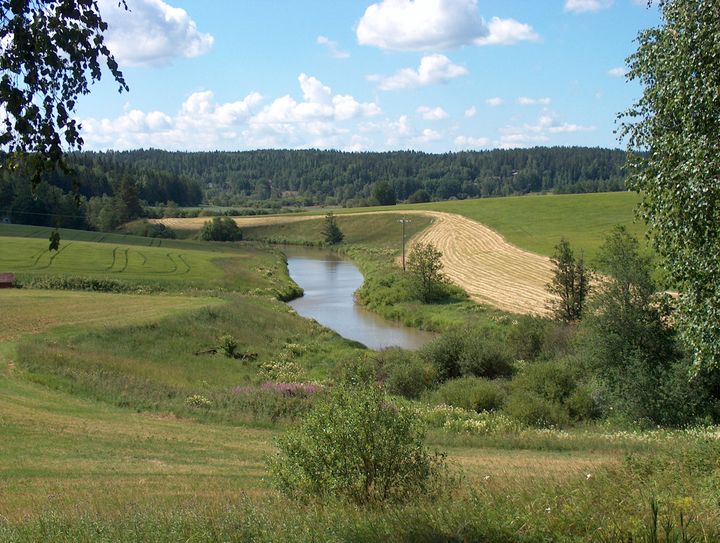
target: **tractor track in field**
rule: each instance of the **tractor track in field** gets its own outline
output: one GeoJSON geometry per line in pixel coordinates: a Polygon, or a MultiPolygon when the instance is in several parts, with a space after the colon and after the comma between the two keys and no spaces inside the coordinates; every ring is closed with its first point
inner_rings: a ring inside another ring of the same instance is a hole
{"type": "MultiPolygon", "coordinates": [[[[503,310],[520,314],[547,314],[550,296],[545,287],[552,279],[552,266],[550,258],[523,250],[507,242],[500,234],[478,222],[456,214],[419,210],[363,212],[354,215],[386,213],[401,215],[422,215],[432,218],[432,224],[408,241],[409,248],[416,243],[431,243],[443,253],[444,272],[449,279],[464,289],[474,301],[491,305],[503,310]]],[[[260,216],[236,218],[236,223],[241,227],[291,223],[308,220],[322,220],[322,216],[260,216]]],[[[155,220],[172,228],[199,229],[208,218],[191,218],[187,219],[167,219],[155,220]]]]}

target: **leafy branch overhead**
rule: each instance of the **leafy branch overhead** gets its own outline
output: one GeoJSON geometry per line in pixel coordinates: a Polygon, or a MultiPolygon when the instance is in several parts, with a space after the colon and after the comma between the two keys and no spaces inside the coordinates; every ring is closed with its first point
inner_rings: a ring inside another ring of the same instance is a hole
{"type": "Polygon", "coordinates": [[[78,98],[89,93],[90,84],[101,79],[104,64],[120,87],[118,91],[129,90],[115,59],[105,44],[103,34],[108,29],[95,0],[1,0],[0,5],[0,41],[2,48],[0,59],[0,145],[13,156],[20,157],[30,154],[33,184],[39,182],[42,172],[62,162],[64,149],[79,149],[83,145],[79,123],[72,117],[78,98]]]}

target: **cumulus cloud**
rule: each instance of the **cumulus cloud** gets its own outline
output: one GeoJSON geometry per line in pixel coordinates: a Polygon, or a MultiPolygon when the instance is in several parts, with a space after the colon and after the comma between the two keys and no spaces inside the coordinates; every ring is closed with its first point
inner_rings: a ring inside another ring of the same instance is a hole
{"type": "Polygon", "coordinates": [[[609,70],[608,70],[607,74],[612,77],[624,77],[627,73],[627,72],[626,68],[622,67],[616,67],[609,70]]]}
{"type": "Polygon", "coordinates": [[[473,42],[477,45],[512,45],[522,41],[538,41],[540,38],[529,25],[519,22],[513,19],[501,19],[497,17],[493,17],[488,24],[489,33],[486,37],[478,38],[473,42]]]}
{"type": "Polygon", "coordinates": [[[532,98],[523,96],[516,99],[516,103],[523,106],[528,106],[541,105],[546,106],[551,104],[551,99],[547,97],[541,98],[532,98]]]}
{"type": "Polygon", "coordinates": [[[99,7],[108,25],[106,40],[107,46],[121,65],[130,66],[161,66],[170,65],[175,58],[193,58],[207,53],[213,45],[214,39],[212,35],[198,31],[196,24],[184,9],[174,7],[161,0],[128,0],[129,12],[119,7],[117,0],[99,0],[99,7]]]}
{"type": "Polygon", "coordinates": [[[255,124],[283,124],[314,121],[345,121],[360,116],[373,116],[382,112],[376,103],[360,103],[353,97],[349,95],[333,95],[330,87],[324,85],[316,78],[302,73],[298,78],[304,101],[300,102],[295,101],[291,96],[287,95],[277,99],[267,106],[250,121],[255,124]]]}
{"type": "Polygon", "coordinates": [[[534,123],[530,123],[519,126],[507,126],[500,129],[500,138],[496,145],[500,148],[520,148],[543,144],[549,141],[551,135],[593,131],[597,128],[593,126],[585,126],[567,123],[559,123],[556,119],[556,115],[550,112],[543,112],[534,123]]]}
{"type": "Polygon", "coordinates": [[[132,149],[142,147],[159,147],[173,149],[195,149],[209,150],[225,148],[223,141],[237,137],[236,128],[251,117],[253,107],[263,99],[259,93],[252,93],[239,101],[217,104],[211,91],[202,91],[191,94],[183,103],[174,117],[159,111],[144,112],[136,109],[127,111],[115,119],[82,119],[82,132],[88,146],[94,148],[132,149]]]}
{"type": "Polygon", "coordinates": [[[464,116],[467,118],[471,118],[476,116],[477,112],[477,109],[474,105],[464,111],[464,116]]]}
{"type": "Polygon", "coordinates": [[[454,143],[457,148],[464,149],[469,149],[486,148],[491,145],[491,140],[488,138],[480,137],[458,136],[454,139],[454,143]]]}
{"type": "Polygon", "coordinates": [[[438,132],[432,129],[426,128],[413,140],[417,143],[424,144],[433,142],[442,139],[442,135],[438,132]]]}
{"type": "Polygon", "coordinates": [[[612,7],[613,1],[611,0],[565,0],[564,10],[568,12],[579,13],[595,12],[612,7]]]}
{"type": "Polygon", "coordinates": [[[417,70],[410,68],[403,69],[391,76],[372,75],[368,76],[369,80],[378,82],[378,88],[387,91],[413,88],[447,82],[451,79],[468,74],[468,70],[462,66],[452,63],[448,57],[440,54],[434,54],[423,57],[417,70]]]}
{"type": "Polygon", "coordinates": [[[500,106],[504,104],[504,100],[502,98],[498,97],[492,97],[485,100],[486,104],[492,107],[496,107],[500,106]]]}
{"type": "Polygon", "coordinates": [[[316,42],[317,44],[325,46],[328,50],[331,56],[338,59],[344,59],[350,57],[350,53],[346,51],[341,50],[337,42],[331,40],[325,36],[321,35],[317,37],[316,42]]]}
{"type": "Polygon", "coordinates": [[[448,113],[444,109],[440,107],[431,108],[427,106],[419,106],[416,111],[421,115],[424,120],[436,121],[445,119],[448,117],[448,113]]]}
{"type": "Polygon", "coordinates": [[[188,96],[174,115],[158,111],[145,112],[135,109],[129,110],[114,119],[82,119],[82,133],[88,148],[99,149],[130,149],[142,147],[156,147],[175,150],[235,150],[241,148],[279,147],[358,148],[363,142],[353,138],[352,130],[344,123],[357,119],[371,118],[381,113],[379,106],[371,102],[360,102],[350,95],[334,94],[330,88],[314,77],[301,73],[298,80],[303,99],[297,100],[289,95],[279,97],[260,109],[263,98],[258,92],[251,93],[241,100],[223,103],[217,103],[211,90],[196,92],[188,96]]]}
{"type": "Polygon", "coordinates": [[[357,26],[356,32],[358,41],[361,45],[370,45],[385,49],[422,51],[429,50],[444,50],[472,44],[481,45],[510,44],[522,41],[540,39],[530,26],[511,19],[501,19],[494,16],[488,24],[480,15],[477,8],[477,0],[382,0],[369,6],[357,26]]]}

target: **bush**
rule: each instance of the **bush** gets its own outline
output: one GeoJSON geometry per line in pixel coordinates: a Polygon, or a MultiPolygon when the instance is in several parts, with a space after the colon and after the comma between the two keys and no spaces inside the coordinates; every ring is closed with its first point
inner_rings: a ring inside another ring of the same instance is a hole
{"type": "Polygon", "coordinates": [[[438,382],[442,382],[461,376],[460,361],[460,357],[464,349],[465,344],[464,339],[464,333],[457,331],[453,331],[445,334],[430,343],[420,350],[419,354],[422,359],[433,366],[435,370],[438,382]]]}
{"type": "Polygon", "coordinates": [[[459,358],[459,366],[462,374],[490,378],[509,376],[512,372],[512,357],[506,344],[501,338],[487,330],[482,330],[466,336],[464,349],[459,358]]]}
{"type": "Polygon", "coordinates": [[[276,486],[281,492],[293,498],[326,500],[332,498],[344,499],[359,505],[375,504],[387,501],[403,501],[431,494],[438,489],[444,472],[444,459],[442,455],[429,453],[424,446],[424,433],[414,412],[406,407],[397,407],[389,403],[383,393],[375,386],[358,387],[338,386],[327,399],[319,402],[302,422],[278,439],[279,452],[269,460],[269,468],[276,486]]]}
{"type": "Polygon", "coordinates": [[[427,395],[427,402],[434,404],[443,404],[476,412],[497,410],[503,405],[506,395],[504,384],[498,381],[493,381],[476,377],[465,377],[448,381],[427,395]]]}
{"type": "Polygon", "coordinates": [[[234,358],[237,352],[239,344],[236,338],[231,335],[227,334],[219,337],[220,345],[220,349],[224,355],[229,358],[234,358]]]}
{"type": "Polygon", "coordinates": [[[522,423],[533,426],[544,427],[554,427],[567,425],[569,422],[569,416],[566,409],[560,404],[542,397],[534,393],[522,391],[514,391],[508,398],[504,408],[505,412],[522,423]]]}
{"type": "Polygon", "coordinates": [[[388,349],[373,355],[376,371],[377,380],[384,383],[386,391],[391,394],[398,395],[411,399],[417,399],[425,391],[434,385],[436,377],[435,368],[422,360],[414,353],[400,349],[388,349]]]}
{"type": "Polygon", "coordinates": [[[511,393],[504,408],[507,413],[526,424],[540,426],[559,426],[567,424],[572,420],[577,421],[595,418],[599,415],[599,407],[590,386],[582,382],[583,373],[580,365],[575,359],[565,359],[524,364],[519,374],[511,383],[511,393]]]}
{"type": "Polygon", "coordinates": [[[203,225],[200,234],[201,239],[208,241],[238,241],[242,239],[242,232],[232,218],[228,217],[215,217],[210,221],[206,221],[203,225]]]}

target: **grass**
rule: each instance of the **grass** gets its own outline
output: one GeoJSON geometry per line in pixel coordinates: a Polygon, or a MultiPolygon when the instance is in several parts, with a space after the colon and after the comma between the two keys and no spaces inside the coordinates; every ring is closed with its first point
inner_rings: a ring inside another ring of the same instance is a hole
{"type": "Polygon", "coordinates": [[[326,380],[339,359],[360,351],[354,344],[308,320],[298,318],[285,304],[268,298],[227,295],[225,304],[197,309],[139,324],[77,330],[74,334],[63,336],[52,334],[44,338],[34,337],[18,341],[16,361],[27,373],[27,378],[55,389],[136,409],[169,412],[181,416],[237,423],[269,423],[284,415],[295,416],[282,402],[235,391],[238,387],[253,387],[265,381],[277,380],[275,373],[265,366],[279,367],[279,372],[291,373],[291,380],[326,380]],[[219,347],[223,335],[231,335],[237,340],[239,353],[249,355],[247,360],[234,359],[209,351],[219,347]],[[188,405],[186,399],[196,395],[207,398],[214,409],[201,409],[188,405]]]}
{"type": "Polygon", "coordinates": [[[75,332],[89,325],[105,328],[125,324],[136,324],[155,320],[165,316],[224,303],[218,298],[164,295],[160,296],[126,295],[102,293],[15,289],[5,290],[1,295],[3,309],[0,313],[0,341],[14,340],[27,335],[53,328],[61,327],[68,332],[75,332]]]}
{"type": "MultiPolygon", "coordinates": [[[[624,225],[634,235],[642,239],[646,231],[644,224],[636,218],[635,209],[640,200],[638,194],[627,192],[557,195],[535,195],[511,197],[463,200],[364,208],[336,209],[332,211],[340,217],[359,213],[379,211],[400,213],[404,210],[426,210],[455,213],[479,222],[497,231],[511,243],[523,249],[550,257],[561,237],[566,237],[575,249],[584,251],[587,258],[593,259],[606,236],[615,225],[624,225]]],[[[285,227],[286,232],[294,232],[297,224],[285,227]]],[[[299,215],[317,215],[318,211],[309,211],[299,215]]]]}
{"type": "Polygon", "coordinates": [[[625,225],[631,233],[642,239],[645,231],[644,225],[635,219],[634,208],[640,200],[638,194],[626,192],[567,195],[543,195],[441,202],[408,206],[408,209],[429,209],[459,214],[484,224],[497,231],[511,243],[521,248],[548,256],[552,254],[561,237],[567,238],[575,249],[584,251],[587,258],[592,259],[596,256],[597,250],[604,242],[606,236],[615,225],[625,225]]]}
{"type": "Polygon", "coordinates": [[[293,286],[287,277],[284,265],[278,253],[246,244],[212,244],[193,241],[168,240],[70,230],[62,230],[60,249],[56,252],[48,251],[49,228],[8,225],[0,225],[0,270],[14,272],[21,282],[32,282],[51,276],[56,278],[81,277],[113,281],[121,284],[157,290],[218,289],[245,292],[259,292],[274,293],[280,296],[292,294],[293,286]]]}
{"type": "MultiPolygon", "coordinates": [[[[162,280],[167,289],[199,286],[198,296],[109,294],[24,290],[0,291],[0,435],[0,541],[112,542],[229,541],[673,541],[652,538],[651,498],[658,500],[660,524],[676,535],[681,531],[679,518],[691,519],[689,533],[699,541],[719,541],[720,441],[717,428],[686,431],[623,432],[601,426],[566,431],[517,428],[486,430],[480,425],[434,426],[427,439],[430,446],[447,452],[450,462],[465,474],[461,483],[442,499],[368,510],[337,503],[318,505],[289,502],[274,492],[266,479],[265,456],[273,452],[273,439],[312,403],[302,398],[254,395],[269,366],[296,373],[299,380],[323,380],[360,351],[354,345],[297,316],[272,297],[226,292],[211,298],[200,274],[188,282],[170,277],[162,280]],[[257,360],[242,361],[200,351],[216,346],[224,333],[236,337],[241,352],[257,352],[257,360]],[[190,407],[184,399],[195,394],[208,398],[208,407],[190,407]]],[[[288,283],[278,253],[256,246],[163,240],[159,248],[151,239],[110,236],[94,242],[87,237],[102,234],[63,232],[63,241],[85,248],[63,269],[57,255],[47,269],[49,274],[86,273],[108,278],[111,270],[98,270],[115,247],[144,253],[153,250],[187,254],[214,267],[210,283],[232,291],[273,290],[288,283]]],[[[387,294],[392,291],[392,258],[399,252],[397,216],[353,217],[342,215],[340,224],[349,241],[344,247],[387,294]]],[[[432,317],[445,326],[487,314],[464,300],[440,306],[387,303],[384,308],[421,324],[432,317]]],[[[11,227],[1,231],[0,268],[26,250],[22,245],[6,251],[6,240],[19,239],[46,248],[46,230],[11,227]]],[[[256,230],[257,237],[317,242],[320,220],[293,224],[292,230],[256,230]]],[[[475,209],[495,204],[498,222],[510,204],[490,200],[441,204],[475,209]]],[[[588,225],[602,222],[597,216],[578,226],[582,239],[594,238],[588,225]]],[[[127,281],[149,281],[142,268],[127,281]]],[[[508,224],[521,220],[521,209],[509,213],[508,224]]],[[[563,196],[525,198],[542,203],[563,196]]],[[[414,216],[408,233],[423,226],[414,216]]],[[[548,223],[546,236],[560,226],[548,223]]]]}

